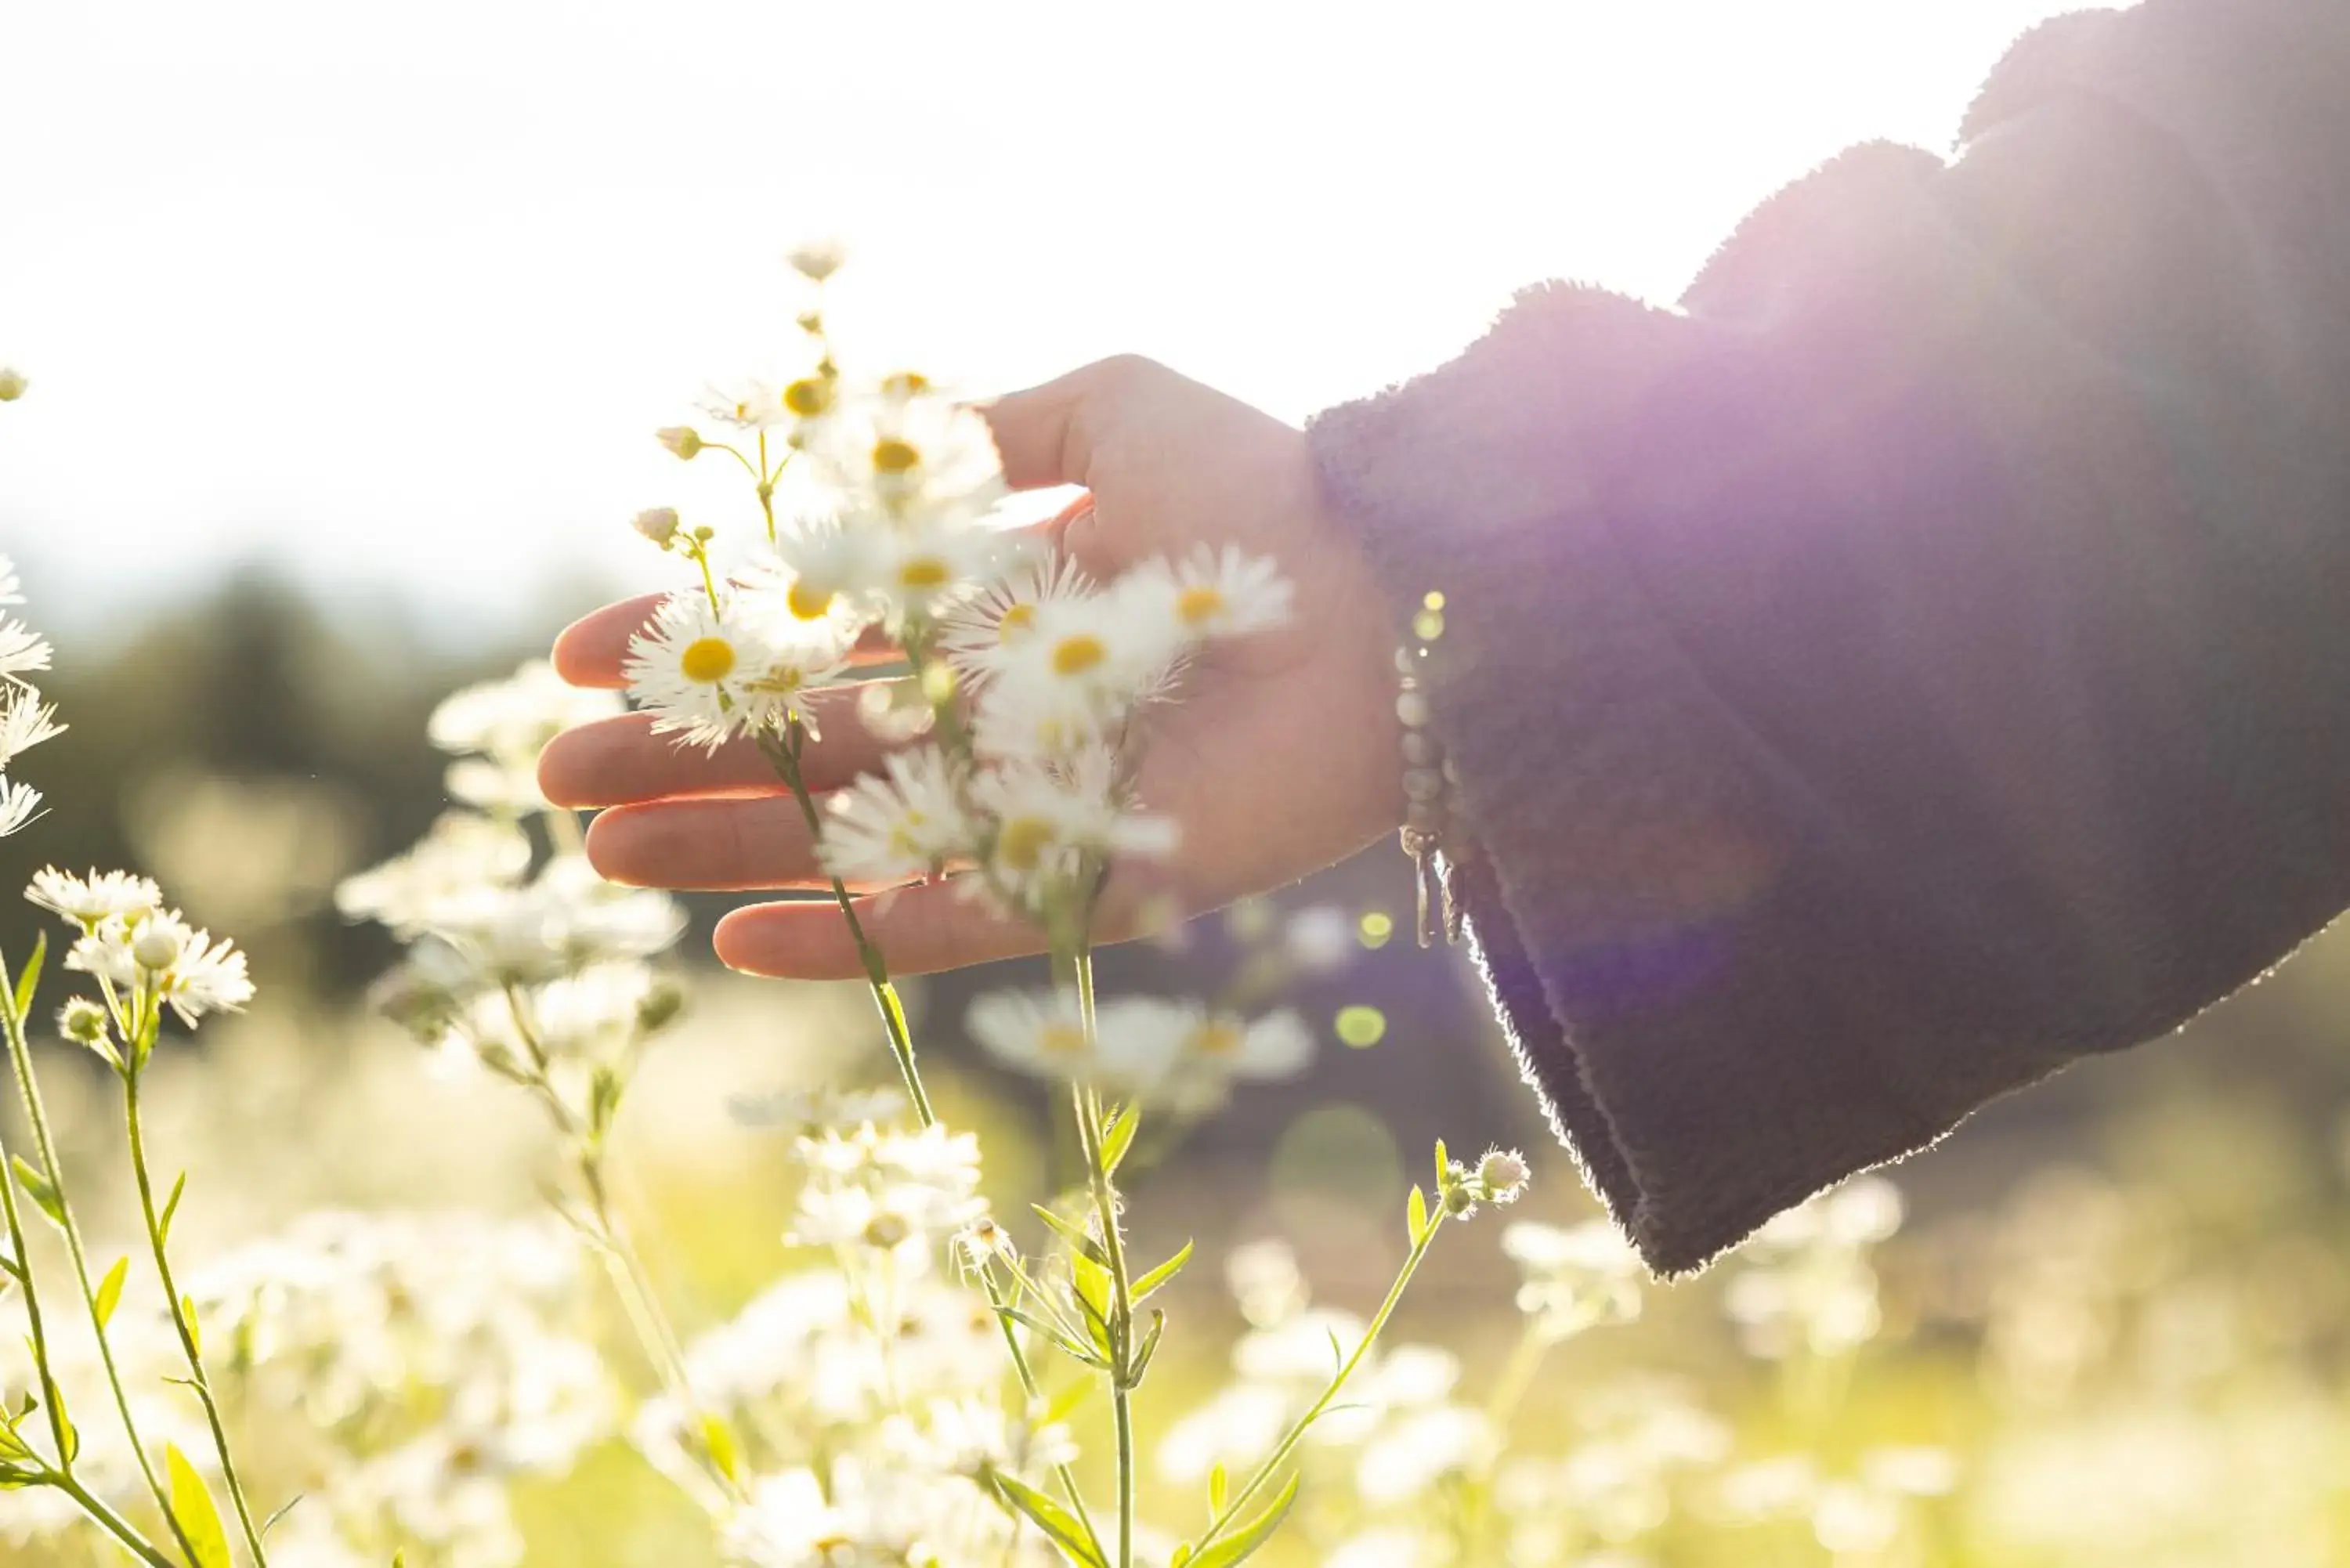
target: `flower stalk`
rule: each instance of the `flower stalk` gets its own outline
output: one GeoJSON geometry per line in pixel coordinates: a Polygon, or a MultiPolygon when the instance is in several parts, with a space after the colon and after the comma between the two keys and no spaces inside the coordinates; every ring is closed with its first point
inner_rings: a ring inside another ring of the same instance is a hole
{"type": "MultiPolygon", "coordinates": [[[[55,1205],[52,1217],[63,1235],[115,1404],[141,1476],[177,1542],[191,1563],[198,1561],[194,1549],[171,1504],[170,1496],[140,1439],[99,1298],[88,1267],[85,1245],[67,1192],[64,1174],[34,1070],[25,1027],[25,1012],[13,995],[0,999],[0,1017],[21,1101],[26,1110],[40,1167],[55,1205]]],[[[70,1474],[75,1444],[43,1345],[37,1347],[60,1473],[70,1474]]],[[[30,1271],[30,1258],[16,1218],[13,1193],[9,1201],[11,1231],[19,1265],[30,1271]]],[[[26,971],[36,983],[46,948],[45,938],[26,971]]],[[[31,987],[18,982],[29,1005],[31,987]]],[[[26,1282],[28,1302],[34,1295],[29,1279],[26,1282]]]]}

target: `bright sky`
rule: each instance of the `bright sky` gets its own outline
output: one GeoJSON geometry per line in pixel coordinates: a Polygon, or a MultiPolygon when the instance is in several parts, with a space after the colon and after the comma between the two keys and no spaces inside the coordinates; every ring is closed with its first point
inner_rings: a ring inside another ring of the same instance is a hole
{"type": "Polygon", "coordinates": [[[1440,360],[1473,335],[1516,285],[1565,275],[1669,300],[1751,204],[1851,141],[1886,136],[1945,149],[1966,100],[2009,39],[2066,0],[1599,0],[913,4],[868,0],[412,0],[369,6],[325,0],[123,0],[99,5],[0,4],[0,360],[34,379],[30,396],[0,410],[0,546],[24,559],[53,627],[102,602],[153,601],[255,555],[286,561],[335,596],[406,595],[445,609],[452,630],[540,602],[529,586],[587,571],[650,586],[663,567],[624,527],[635,510],[705,493],[648,438],[711,381],[781,362],[796,299],[779,255],[795,239],[837,232],[856,252],[833,312],[853,372],[915,362],[975,391],[1023,384],[1111,351],[1144,351],[1291,418],[1440,360]]]}

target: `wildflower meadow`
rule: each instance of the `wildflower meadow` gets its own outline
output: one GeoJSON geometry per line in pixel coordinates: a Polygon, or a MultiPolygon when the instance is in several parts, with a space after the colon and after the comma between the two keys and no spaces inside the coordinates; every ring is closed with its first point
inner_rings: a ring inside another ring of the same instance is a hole
{"type": "MultiPolygon", "coordinates": [[[[0,855],[33,919],[0,957],[13,1104],[0,1121],[0,1561],[163,1568],[742,1564],[755,1568],[1111,1568],[2052,1564],[2323,1564],[2350,1560],[2348,1073],[2313,1055],[2265,1089],[2210,1075],[2213,1040],[2344,1018],[2338,942],[2142,1064],[2143,1087],[2067,1089],[1987,1117],[1923,1159],[1823,1193],[1691,1282],[1650,1281],[1520,1095],[1457,952],[1415,945],[1403,858],[1183,924],[1155,887],[1179,830],[1152,809],[1152,748],[1198,670],[1284,625],[1300,564],[1225,547],[1089,576],[1008,502],[986,426],[951,386],[855,364],[827,299],[840,252],[809,244],[778,272],[797,323],[765,375],[721,383],[654,439],[728,500],[636,512],[648,599],[612,688],[572,685],[541,659],[448,691],[392,742],[442,769],[438,814],[411,844],[376,862],[251,784],[103,782],[151,821],[212,825],[137,839],[191,867],[209,842],[287,822],[289,914],[243,900],[273,942],[305,921],[377,944],[364,1001],[337,999],[324,961],[259,962],[215,917],[234,874],[67,863],[42,842],[68,801],[45,781],[83,721],[57,686],[76,649],[41,630],[39,583],[0,563],[0,855]],[[605,880],[588,860],[588,824],[542,794],[537,758],[559,732],[642,725],[738,792],[789,802],[813,851],[801,913],[846,931],[864,977],[832,986],[757,982],[708,963],[700,901],[605,880]],[[877,893],[1025,933],[1040,952],[958,986],[894,975],[859,921],[877,893]],[[1394,1128],[1448,1076],[1492,1084],[1409,1144],[1394,1128]],[[854,778],[821,760],[835,725],[881,748],[854,778]]],[[[41,387],[0,369],[0,441],[41,387]]]]}

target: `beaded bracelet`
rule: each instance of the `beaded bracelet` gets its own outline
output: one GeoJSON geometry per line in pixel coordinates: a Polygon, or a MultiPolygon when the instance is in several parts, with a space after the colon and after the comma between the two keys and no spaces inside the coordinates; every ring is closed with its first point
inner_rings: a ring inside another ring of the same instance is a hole
{"type": "Polygon", "coordinates": [[[1445,942],[1457,943],[1462,935],[1463,915],[1438,866],[1437,856],[1458,859],[1463,846],[1446,838],[1451,817],[1450,796],[1457,776],[1441,743],[1430,729],[1432,708],[1425,688],[1436,644],[1444,631],[1444,595],[1430,590],[1410,618],[1406,638],[1397,651],[1399,692],[1395,711],[1403,727],[1400,741],[1407,809],[1399,842],[1414,866],[1417,940],[1423,949],[1434,946],[1438,909],[1445,942]]]}

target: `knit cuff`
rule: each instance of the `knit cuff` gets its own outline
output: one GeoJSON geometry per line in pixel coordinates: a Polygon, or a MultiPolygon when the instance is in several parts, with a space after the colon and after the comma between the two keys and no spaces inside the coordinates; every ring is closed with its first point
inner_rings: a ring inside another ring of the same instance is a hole
{"type": "Polygon", "coordinates": [[[1681,650],[1619,547],[1589,477],[1644,403],[1708,350],[1717,329],[1596,290],[1552,287],[1525,294],[1490,335],[1453,363],[1387,395],[1325,412],[1309,430],[1327,498],[1399,607],[1441,591],[1447,611],[1431,695],[1436,730],[1458,772],[1457,807],[1482,851],[1453,869],[1479,961],[1524,1076],[1607,1209],[1657,1272],[1687,1272],[1834,1179],[1924,1143],[1954,1118],[1944,1106],[1913,1104],[1872,1058],[1848,1049],[1856,1019],[1830,1020],[1835,1002],[1769,972],[1753,932],[1816,928],[1816,909],[1789,914],[1789,900],[1818,902],[1793,825],[1767,794],[1751,742],[1681,650]]]}

